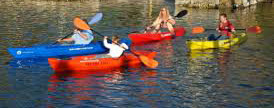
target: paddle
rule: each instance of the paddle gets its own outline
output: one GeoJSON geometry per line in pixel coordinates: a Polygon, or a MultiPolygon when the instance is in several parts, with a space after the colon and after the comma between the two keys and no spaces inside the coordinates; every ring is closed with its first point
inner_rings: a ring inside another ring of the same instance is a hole
{"type": "MultiPolygon", "coordinates": [[[[261,28],[258,26],[252,26],[254,27],[250,27],[246,29],[234,29],[237,30],[246,30],[246,32],[254,33],[258,34],[262,32],[261,28]]],[[[192,34],[197,34],[205,32],[205,30],[217,30],[215,29],[206,29],[200,26],[192,28],[192,34]]]]}
{"type": "Polygon", "coordinates": [[[189,12],[187,10],[183,10],[179,12],[175,17],[179,18],[184,16],[189,12]]]}
{"type": "MultiPolygon", "coordinates": [[[[187,10],[183,10],[181,11],[175,16],[173,17],[180,18],[186,15],[188,12],[187,10]]],[[[132,31],[134,32],[130,32],[133,33],[139,33],[139,31],[132,31]]],[[[144,32],[143,30],[142,32],[144,32]]]]}
{"type": "MultiPolygon", "coordinates": [[[[103,16],[103,14],[101,13],[95,13],[97,14],[89,19],[91,20],[87,23],[90,25],[94,24],[101,20],[103,16]]],[[[60,39],[62,40],[74,34],[73,33],[72,31],[71,33],[60,39]]],[[[57,41],[54,43],[52,44],[56,44],[59,42],[57,41]]]]}
{"type": "MultiPolygon", "coordinates": [[[[158,65],[159,64],[158,61],[157,61],[153,59],[149,58],[146,56],[139,54],[136,53],[130,50],[129,51],[138,57],[139,57],[139,58],[144,65],[150,68],[156,68],[158,65]]],[[[105,36],[96,31],[90,28],[84,21],[77,17],[76,17],[73,22],[74,22],[74,25],[78,28],[85,30],[91,30],[101,36],[105,36]]],[[[114,43],[116,44],[120,46],[120,44],[118,43],[114,43]]],[[[113,42],[112,39],[111,41],[113,42]]]]}

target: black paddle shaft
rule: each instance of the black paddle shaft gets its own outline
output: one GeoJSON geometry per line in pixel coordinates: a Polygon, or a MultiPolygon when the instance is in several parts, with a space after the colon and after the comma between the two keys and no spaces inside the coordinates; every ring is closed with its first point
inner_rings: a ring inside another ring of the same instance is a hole
{"type": "MultiPolygon", "coordinates": [[[[92,29],[91,28],[92,31],[101,36],[103,37],[105,36],[96,31],[92,29]]],[[[107,39],[116,44],[120,46],[121,44],[114,42],[110,39],[107,38],[107,39]]],[[[129,49],[130,52],[137,56],[140,56],[134,52],[130,50],[129,49]]],[[[122,48],[126,50],[127,49],[121,46],[122,48]]]]}
{"type": "MultiPolygon", "coordinates": [[[[60,39],[62,40],[72,35],[73,35],[74,32],[71,32],[71,33],[60,39]]],[[[52,44],[57,44],[59,42],[57,41],[54,43],[52,44]]]]}
{"type": "MultiPolygon", "coordinates": [[[[104,37],[105,36],[96,31],[92,29],[89,30],[91,30],[100,36],[104,37]]],[[[107,38],[109,40],[114,43],[118,45],[122,45],[121,44],[113,42],[112,40],[107,38]]],[[[124,49],[127,49],[123,47],[121,47],[124,49]]]]}
{"type": "MultiPolygon", "coordinates": [[[[234,29],[237,30],[247,30],[245,29],[234,29]]],[[[217,30],[215,29],[205,29],[208,30],[217,30]]],[[[227,29],[230,31],[231,33],[231,29],[227,29]]]]}

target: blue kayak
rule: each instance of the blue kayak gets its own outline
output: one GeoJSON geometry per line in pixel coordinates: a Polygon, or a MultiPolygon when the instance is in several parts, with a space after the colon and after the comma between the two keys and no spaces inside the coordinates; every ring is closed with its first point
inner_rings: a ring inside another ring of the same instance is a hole
{"type": "MultiPolygon", "coordinates": [[[[77,56],[91,54],[97,54],[104,53],[108,51],[108,49],[104,47],[103,42],[99,41],[100,42],[95,42],[90,44],[82,45],[43,45],[27,47],[13,48],[8,48],[8,52],[15,58],[38,58],[43,57],[47,58],[52,57],[64,57],[77,56]]],[[[125,43],[129,46],[131,45],[131,41],[129,39],[123,38],[122,37],[121,42],[125,43]]]]}

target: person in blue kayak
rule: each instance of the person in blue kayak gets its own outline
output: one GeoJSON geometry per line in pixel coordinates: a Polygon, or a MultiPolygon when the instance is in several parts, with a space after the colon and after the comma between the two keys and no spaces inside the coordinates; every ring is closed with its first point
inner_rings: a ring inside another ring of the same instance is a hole
{"type": "Polygon", "coordinates": [[[214,34],[211,34],[208,38],[208,40],[223,40],[231,38],[233,38],[232,35],[231,31],[232,32],[236,32],[235,29],[235,28],[231,22],[227,19],[227,15],[223,13],[224,14],[220,14],[219,23],[216,29],[220,35],[216,37],[214,34]]]}
{"type": "Polygon", "coordinates": [[[82,30],[78,28],[75,27],[73,35],[69,38],[61,39],[56,40],[59,42],[74,42],[74,44],[89,44],[94,38],[93,34],[91,30],[82,30]]]}
{"type": "Polygon", "coordinates": [[[109,49],[109,53],[105,54],[102,54],[96,55],[96,58],[118,58],[123,54],[125,50],[129,49],[129,47],[124,43],[119,43],[120,39],[118,36],[113,36],[112,39],[112,43],[108,43],[107,39],[109,38],[106,36],[104,36],[104,38],[103,43],[105,47],[109,49]]]}
{"type": "Polygon", "coordinates": [[[146,33],[150,31],[152,32],[150,33],[158,33],[162,32],[159,30],[162,28],[167,28],[172,35],[174,35],[175,34],[173,26],[176,22],[175,21],[169,13],[169,10],[168,9],[164,7],[165,8],[161,8],[160,12],[157,18],[153,23],[153,24],[147,27],[146,26],[145,33],[146,33]]]}

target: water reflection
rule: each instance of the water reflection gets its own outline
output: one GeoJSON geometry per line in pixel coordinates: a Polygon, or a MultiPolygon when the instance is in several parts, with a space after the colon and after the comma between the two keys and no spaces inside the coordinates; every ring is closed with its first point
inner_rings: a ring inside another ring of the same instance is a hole
{"type": "Polygon", "coordinates": [[[144,44],[138,44],[134,45],[133,49],[136,50],[140,50],[140,49],[144,50],[148,50],[157,51],[157,58],[161,58],[159,59],[159,63],[160,63],[158,67],[167,68],[171,68],[173,67],[174,51],[173,44],[172,40],[168,39],[166,40],[164,40],[156,42],[152,42],[144,44]]]}
{"type": "Polygon", "coordinates": [[[48,61],[48,59],[46,58],[36,58],[20,59],[15,59],[15,58],[10,60],[6,63],[13,68],[24,68],[28,69],[26,68],[30,69],[32,68],[41,66],[41,67],[45,66],[49,66],[48,61]]]}
{"type": "MultiPolygon", "coordinates": [[[[61,107],[64,105],[76,106],[101,107],[111,107],[124,105],[133,102],[138,102],[127,106],[134,106],[140,101],[147,100],[147,102],[152,105],[156,104],[146,97],[146,95],[157,94],[155,91],[159,91],[157,88],[158,85],[156,79],[157,72],[154,70],[142,70],[134,68],[129,68],[131,69],[126,70],[122,68],[115,69],[100,71],[86,71],[57,73],[52,74],[49,79],[48,92],[48,100],[47,107],[61,107]],[[124,97],[128,97],[129,96],[132,98],[128,100],[124,97]],[[136,94],[132,92],[135,90],[136,94]],[[132,80],[125,80],[130,79],[132,80]]],[[[137,105],[142,106],[143,104],[137,105]]]]}
{"type": "MultiPolygon", "coordinates": [[[[58,104],[63,104],[62,101],[67,99],[66,104],[79,105],[77,106],[81,105],[81,101],[92,101],[96,102],[96,97],[97,99],[99,95],[106,96],[105,93],[106,93],[104,89],[119,89],[117,88],[112,88],[114,84],[119,84],[123,78],[122,73],[125,70],[121,69],[114,69],[110,70],[100,71],[95,71],[89,72],[91,71],[72,72],[56,73],[51,76],[49,80],[48,90],[49,92],[49,99],[50,103],[48,104],[54,104],[48,106],[58,106],[58,104]]],[[[112,97],[103,97],[106,98],[110,98],[112,97]]]]}
{"type": "MultiPolygon", "coordinates": [[[[204,100],[202,103],[207,106],[210,104],[210,106],[217,107],[222,107],[227,105],[229,103],[226,103],[228,97],[225,91],[230,84],[229,83],[229,75],[230,69],[228,69],[229,65],[229,57],[231,53],[231,49],[225,50],[220,50],[210,49],[212,50],[194,51],[193,51],[189,53],[188,72],[185,77],[184,79],[189,81],[185,83],[188,88],[184,89],[186,94],[190,93],[191,95],[187,98],[189,98],[193,99],[193,103],[198,103],[202,100],[199,99],[208,99],[206,101],[204,100]],[[219,92],[215,93],[216,90],[220,91],[219,92]]],[[[191,104],[192,107],[197,105],[191,104]]]]}

